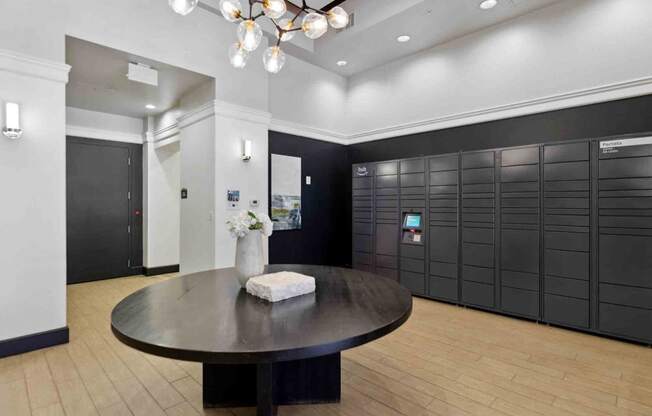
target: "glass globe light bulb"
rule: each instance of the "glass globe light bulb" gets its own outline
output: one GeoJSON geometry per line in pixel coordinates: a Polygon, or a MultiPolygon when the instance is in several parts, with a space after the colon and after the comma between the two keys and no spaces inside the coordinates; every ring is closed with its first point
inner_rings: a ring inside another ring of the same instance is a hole
{"type": "MultiPolygon", "coordinates": [[[[289,41],[296,35],[296,31],[289,32],[285,32],[281,35],[277,28],[276,33],[277,38],[284,42],[289,41]]],[[[286,30],[290,30],[295,28],[292,20],[287,18],[278,22],[278,26],[282,29],[286,30]]]]}
{"type": "Polygon", "coordinates": [[[251,20],[246,20],[241,22],[237,29],[238,38],[243,49],[249,52],[251,52],[257,49],[261,42],[263,35],[262,29],[255,21],[251,20]]]}
{"type": "Polygon", "coordinates": [[[238,20],[241,16],[242,10],[241,4],[239,0],[221,0],[219,4],[220,10],[225,19],[230,22],[234,22],[238,20]]]}
{"type": "Polygon", "coordinates": [[[246,50],[244,50],[239,42],[232,44],[229,50],[229,58],[230,62],[234,68],[240,69],[246,66],[249,54],[246,50]]]}
{"type": "Polygon", "coordinates": [[[320,37],[327,31],[328,27],[328,22],[326,17],[320,14],[313,12],[306,14],[303,20],[302,25],[302,29],[307,37],[311,39],[316,39],[320,37]]]}
{"type": "Polygon", "coordinates": [[[327,18],[329,23],[333,28],[338,29],[343,29],[348,25],[349,21],[349,16],[347,12],[341,7],[338,6],[333,8],[327,12],[327,18]]]}
{"type": "Polygon", "coordinates": [[[199,0],[169,0],[168,2],[173,11],[179,14],[184,16],[188,14],[194,10],[198,4],[199,0]]]}
{"type": "Polygon", "coordinates": [[[263,0],[262,4],[263,6],[263,11],[266,16],[273,19],[277,19],[283,16],[286,12],[286,5],[284,0],[263,0]]]}
{"type": "Polygon", "coordinates": [[[284,52],[277,46],[268,47],[263,56],[263,61],[265,69],[270,73],[276,74],[281,70],[285,63],[286,57],[284,52]]]}

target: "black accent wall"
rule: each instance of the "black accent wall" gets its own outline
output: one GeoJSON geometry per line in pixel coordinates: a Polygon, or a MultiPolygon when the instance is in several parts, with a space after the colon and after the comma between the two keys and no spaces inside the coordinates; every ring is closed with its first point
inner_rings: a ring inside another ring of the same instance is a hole
{"type": "Polygon", "coordinates": [[[568,140],[594,138],[652,131],[652,95],[639,97],[507,119],[441,130],[358,144],[349,146],[349,155],[353,163],[370,162],[449,153],[461,151],[488,149],[568,140]]]}
{"type": "MultiPolygon", "coordinates": [[[[348,157],[347,146],[277,132],[269,131],[269,153],[300,157],[302,161],[302,230],[277,231],[271,236],[269,246],[270,264],[313,264],[343,266],[349,265],[351,253],[350,237],[351,233],[350,223],[351,179],[349,174],[351,163],[348,157]],[[312,185],[305,185],[305,176],[312,176],[312,185]]],[[[271,192],[271,163],[270,165],[270,194],[271,192]]]]}
{"type": "Polygon", "coordinates": [[[270,240],[270,262],[275,263],[309,263],[339,265],[352,265],[351,250],[351,163],[357,163],[390,160],[429,155],[439,155],[463,151],[487,149],[647,132],[652,131],[652,95],[638,97],[477,124],[346,146],[324,142],[276,132],[269,132],[269,149],[271,153],[299,156],[303,158],[304,175],[312,175],[313,187],[303,187],[304,227],[302,231],[277,232],[270,240]]]}

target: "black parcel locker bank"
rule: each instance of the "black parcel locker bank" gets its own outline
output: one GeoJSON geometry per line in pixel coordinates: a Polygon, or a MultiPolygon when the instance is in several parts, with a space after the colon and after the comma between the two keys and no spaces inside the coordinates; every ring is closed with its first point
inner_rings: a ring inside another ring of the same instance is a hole
{"type": "Polygon", "coordinates": [[[397,280],[417,295],[604,335],[652,344],[652,138],[639,135],[464,152],[407,159],[353,165],[353,263],[355,268],[374,272],[397,280]]]}

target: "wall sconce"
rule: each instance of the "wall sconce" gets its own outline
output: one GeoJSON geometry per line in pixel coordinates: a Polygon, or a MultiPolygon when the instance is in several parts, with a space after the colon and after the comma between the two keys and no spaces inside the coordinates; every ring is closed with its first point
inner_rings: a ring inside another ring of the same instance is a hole
{"type": "Polygon", "coordinates": [[[242,143],[242,153],[241,158],[244,162],[248,162],[252,157],[252,141],[250,140],[243,140],[242,143]]]}
{"type": "Polygon", "coordinates": [[[20,127],[20,106],[16,103],[7,102],[5,105],[5,126],[2,131],[5,136],[10,139],[14,140],[19,139],[22,135],[23,131],[20,127]]]}

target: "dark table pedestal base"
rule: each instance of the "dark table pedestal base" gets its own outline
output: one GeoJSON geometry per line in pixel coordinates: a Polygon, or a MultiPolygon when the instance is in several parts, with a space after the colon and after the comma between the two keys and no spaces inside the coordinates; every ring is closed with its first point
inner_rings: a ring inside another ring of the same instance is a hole
{"type": "Polygon", "coordinates": [[[259,416],[275,416],[277,405],[287,405],[333,403],[340,402],[341,390],[340,353],[302,360],[273,363],[233,365],[203,364],[203,401],[206,408],[242,407],[257,406],[259,416]]]}

